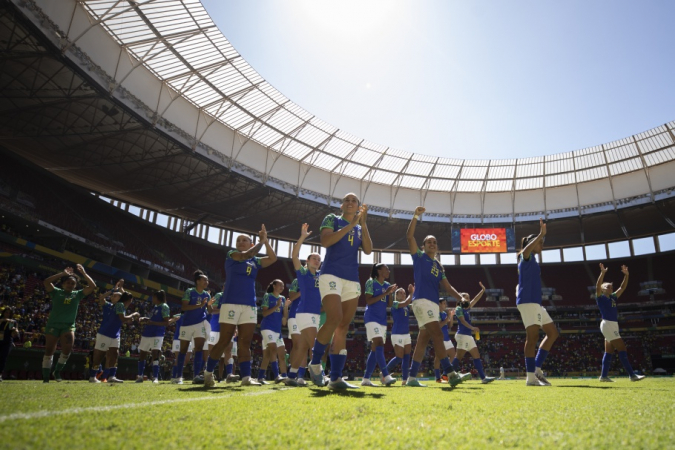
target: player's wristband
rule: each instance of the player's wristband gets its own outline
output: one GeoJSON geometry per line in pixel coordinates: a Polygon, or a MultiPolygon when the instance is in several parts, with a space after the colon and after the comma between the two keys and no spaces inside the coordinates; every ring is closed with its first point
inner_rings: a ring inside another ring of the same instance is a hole
{"type": "Polygon", "coordinates": [[[413,218],[417,220],[419,220],[419,215],[414,215],[413,218]]]}

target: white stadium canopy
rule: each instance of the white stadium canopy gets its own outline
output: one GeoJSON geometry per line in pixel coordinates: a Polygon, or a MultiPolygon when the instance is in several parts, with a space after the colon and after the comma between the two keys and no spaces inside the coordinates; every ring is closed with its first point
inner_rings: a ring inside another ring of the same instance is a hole
{"type": "Polygon", "coordinates": [[[675,122],[664,124],[647,131],[608,143],[570,152],[531,158],[492,160],[447,159],[403,151],[369,142],[330,125],[291,101],[262,78],[231,45],[198,0],[114,0],[90,1],[12,0],[18,5],[33,9],[36,25],[52,31],[49,35],[67,58],[89,71],[90,75],[116,99],[134,110],[160,130],[216,162],[264,184],[314,201],[335,205],[345,192],[357,192],[376,214],[405,218],[419,203],[427,206],[429,220],[475,222],[530,221],[542,215],[552,218],[588,214],[652,202],[672,196],[675,183],[675,122]]]}

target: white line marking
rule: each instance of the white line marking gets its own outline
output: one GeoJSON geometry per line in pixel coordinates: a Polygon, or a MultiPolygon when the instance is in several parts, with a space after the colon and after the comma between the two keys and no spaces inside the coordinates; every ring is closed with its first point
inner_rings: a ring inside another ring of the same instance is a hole
{"type": "Polygon", "coordinates": [[[106,412],[121,409],[139,408],[160,405],[180,403],[186,403],[209,400],[217,400],[232,397],[245,397],[271,394],[291,388],[281,388],[281,389],[252,392],[239,395],[235,394],[230,394],[218,396],[208,396],[192,398],[162,400],[149,402],[121,404],[117,405],[94,407],[81,407],[52,411],[40,411],[29,413],[17,413],[0,416],[0,423],[10,420],[26,420],[54,416],[58,415],[75,414],[91,412],[106,412]]]}

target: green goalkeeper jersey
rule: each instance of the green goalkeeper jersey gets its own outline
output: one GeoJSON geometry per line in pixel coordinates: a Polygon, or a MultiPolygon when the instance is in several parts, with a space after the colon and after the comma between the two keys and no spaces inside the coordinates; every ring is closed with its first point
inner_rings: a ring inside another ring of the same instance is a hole
{"type": "Polygon", "coordinates": [[[55,323],[65,323],[70,324],[75,323],[79,304],[84,297],[83,290],[72,291],[68,293],[63,290],[55,287],[50,294],[52,306],[48,322],[55,323]]]}

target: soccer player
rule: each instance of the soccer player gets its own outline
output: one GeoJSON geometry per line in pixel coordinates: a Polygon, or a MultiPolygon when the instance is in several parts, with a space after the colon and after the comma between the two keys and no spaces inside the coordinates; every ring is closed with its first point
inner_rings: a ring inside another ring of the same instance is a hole
{"type": "MultiPolygon", "coordinates": [[[[183,314],[179,314],[176,322],[175,323],[175,329],[173,339],[172,351],[174,354],[174,362],[172,370],[172,374],[171,383],[176,384],[182,384],[183,380],[183,368],[182,366],[179,372],[178,365],[178,358],[180,354],[181,347],[180,332],[183,321],[183,314]]],[[[194,349],[194,343],[191,341],[188,348],[185,360],[190,360],[194,349]]]]}
{"type": "MultiPolygon", "coordinates": [[[[183,314],[179,337],[180,341],[180,352],[177,358],[177,374],[182,374],[187,354],[191,341],[194,341],[193,376],[193,384],[200,384],[204,382],[204,378],[199,375],[202,369],[203,361],[203,349],[207,338],[206,333],[205,321],[208,313],[207,308],[211,308],[213,302],[210,295],[206,289],[208,285],[208,277],[200,270],[196,270],[193,275],[195,287],[186,290],[182,299],[182,308],[183,314]]],[[[180,380],[175,384],[183,384],[180,380]]]]}
{"type": "Polygon", "coordinates": [[[167,326],[177,321],[178,317],[171,317],[170,309],[166,302],[166,295],[163,290],[159,290],[152,295],[153,308],[150,317],[139,318],[139,322],[144,325],[139,346],[139,355],[137,383],[142,383],[146,360],[149,353],[151,353],[153,362],[152,373],[152,382],[156,385],[159,381],[159,359],[167,326]]]}
{"type": "Polygon", "coordinates": [[[268,364],[271,365],[276,383],[280,381],[279,366],[277,348],[281,333],[282,321],[284,312],[288,310],[284,308],[285,301],[285,297],[281,295],[285,287],[282,281],[277,279],[273,281],[268,285],[267,290],[262,300],[261,306],[263,318],[260,325],[261,329],[263,352],[263,358],[259,369],[258,380],[259,384],[268,384],[265,380],[265,376],[268,364]]]}
{"type": "Polygon", "coordinates": [[[226,361],[226,365],[225,369],[226,377],[225,379],[226,383],[232,383],[236,382],[240,380],[240,376],[233,374],[234,362],[234,356],[236,356],[238,352],[238,341],[236,329],[235,330],[235,334],[233,338],[229,344],[225,347],[224,356],[224,361],[226,361]]]}
{"type": "Polygon", "coordinates": [[[619,358],[629,376],[631,381],[639,381],[645,378],[644,376],[635,374],[628,359],[626,346],[619,333],[617,303],[619,297],[624,293],[628,282],[629,274],[627,266],[623,265],[620,270],[624,275],[623,281],[617,291],[613,293],[613,283],[609,282],[604,282],[605,275],[608,269],[602,264],[600,264],[600,274],[596,284],[596,302],[600,310],[602,317],[600,328],[605,340],[605,352],[602,361],[602,371],[599,380],[602,382],[613,382],[608,375],[613,356],[614,350],[619,351],[619,358]]]}
{"type": "MultiPolygon", "coordinates": [[[[286,314],[288,318],[287,320],[288,338],[292,340],[292,348],[290,354],[291,365],[293,360],[297,359],[297,353],[300,348],[302,337],[297,325],[296,316],[301,296],[297,277],[292,282],[289,290],[289,294],[286,300],[285,307],[288,310],[286,314]]],[[[284,381],[288,386],[290,378],[288,377],[284,381]]],[[[308,354],[306,350],[305,355],[308,354]]]]}
{"type": "MultiPolygon", "coordinates": [[[[443,268],[438,258],[438,246],[436,238],[430,235],[424,238],[422,249],[418,248],[414,235],[417,221],[425,211],[424,207],[418,206],[415,211],[406,235],[410,253],[412,255],[415,285],[412,302],[412,308],[420,330],[413,356],[409,377],[406,386],[415,387],[426,387],[416,379],[429,339],[433,341],[434,350],[436,355],[445,355],[445,346],[440,323],[439,294],[439,287],[441,287],[452,296],[459,299],[460,295],[448,281],[443,268]]],[[[462,381],[462,377],[455,373],[449,359],[446,355],[440,362],[444,375],[448,376],[452,385],[462,381]]]]}
{"type": "Polygon", "coordinates": [[[121,288],[117,292],[113,292],[110,298],[115,303],[106,300],[106,294],[102,294],[99,298],[99,302],[103,308],[103,316],[102,321],[96,336],[93,359],[93,364],[90,370],[90,376],[89,381],[93,383],[101,382],[96,377],[96,371],[104,356],[106,361],[106,368],[101,378],[105,380],[109,383],[121,383],[124,381],[116,377],[118,357],[119,357],[120,336],[123,323],[131,323],[141,315],[137,312],[127,316],[125,311],[133,301],[133,296],[121,288]]]}
{"type": "Polygon", "coordinates": [[[321,255],[317,253],[311,253],[307,258],[305,266],[302,266],[299,256],[300,249],[306,239],[312,232],[308,230],[308,224],[304,223],[301,228],[301,235],[293,248],[292,259],[297,278],[293,281],[297,284],[298,299],[293,301],[298,303],[296,314],[296,323],[301,336],[297,342],[297,349],[295,339],[291,356],[291,367],[288,378],[285,382],[287,386],[307,386],[304,377],[308,354],[315,340],[320,322],[321,306],[321,296],[319,286],[319,281],[321,261],[321,255]]]}
{"type": "Polygon", "coordinates": [[[354,317],[361,292],[358,269],[358,253],[360,247],[366,255],[372,253],[372,243],[367,224],[367,205],[360,206],[359,198],[351,192],[343,198],[341,207],[342,215],[329,214],[325,217],[320,228],[322,246],[326,248],[326,255],[319,278],[319,285],[323,308],[326,313],[326,323],[319,329],[312,353],[312,359],[309,369],[313,382],[320,387],[324,385],[321,359],[332,339],[330,359],[331,372],[328,388],[332,390],[341,390],[359,387],[350,384],[342,379],[342,373],[347,358],[346,339],[349,326],[354,317]]]}
{"type": "Polygon", "coordinates": [[[415,287],[411,284],[408,288],[408,296],[406,297],[405,290],[402,288],[397,289],[394,300],[391,307],[391,315],[393,320],[393,324],[390,337],[395,353],[395,357],[391,359],[387,365],[387,369],[392,372],[400,362],[402,369],[402,384],[406,385],[410,365],[411,351],[411,338],[409,328],[409,318],[410,314],[409,307],[415,287]]]}
{"type": "Polygon", "coordinates": [[[53,357],[58,341],[61,345],[61,353],[54,371],[55,381],[61,381],[61,372],[71,354],[74,341],[75,322],[80,301],[92,293],[96,287],[94,282],[85,271],[82,265],[77,264],[76,268],[88,282],[81,290],[75,290],[79,280],[71,267],[67,267],[63,272],[56,274],[44,280],[45,291],[50,294],[52,306],[45,329],[45,353],[43,358],[42,367],[43,382],[48,383],[50,376],[53,357]],[[53,283],[61,279],[61,288],[56,288],[53,283]]]}
{"type": "Polygon", "coordinates": [[[276,262],[277,257],[273,249],[269,244],[264,224],[259,232],[259,242],[254,246],[250,237],[246,235],[238,235],[236,242],[236,249],[228,252],[225,263],[226,279],[220,315],[221,332],[219,341],[211,350],[204,375],[206,387],[214,387],[213,372],[226,347],[230,344],[236,329],[238,338],[238,363],[240,368],[241,384],[245,386],[258,385],[257,381],[251,379],[251,341],[257,325],[257,314],[255,284],[255,279],[260,268],[265,268],[276,262]],[[263,257],[255,257],[264,244],[267,256],[263,257]]]}
{"type": "Polygon", "coordinates": [[[518,256],[518,271],[519,281],[517,289],[517,307],[520,313],[526,330],[525,357],[527,377],[526,386],[548,386],[552,385],[545,378],[541,368],[558,335],[558,331],[550,316],[542,305],[542,300],[540,272],[540,266],[534,254],[541,254],[546,234],[546,224],[540,218],[540,233],[536,235],[530,235],[522,239],[522,249],[518,256]],[[541,343],[535,359],[536,345],[538,341],[540,327],[547,334],[541,343]]]}
{"type": "MultiPolygon", "coordinates": [[[[452,328],[453,323],[454,311],[448,309],[446,299],[439,299],[439,309],[440,313],[439,317],[439,321],[443,335],[445,352],[441,354],[436,354],[434,360],[434,370],[437,383],[443,383],[448,381],[447,376],[441,375],[440,362],[443,357],[447,357],[452,361],[456,355],[456,351],[449,334],[449,329],[452,328]]],[[[459,367],[453,365],[455,371],[459,371],[459,367]]]]}
{"type": "Polygon", "coordinates": [[[473,359],[474,367],[481,378],[483,384],[487,384],[494,381],[495,377],[487,377],[484,371],[482,361],[475,340],[471,333],[480,331],[478,327],[472,326],[469,311],[481,298],[485,292],[485,288],[481,282],[479,282],[481,290],[472,300],[467,293],[461,293],[463,299],[458,304],[455,310],[455,315],[458,321],[458,330],[455,336],[457,343],[457,356],[452,362],[455,370],[459,370],[459,363],[466,353],[469,352],[473,359]]]}
{"type": "Polygon", "coordinates": [[[397,285],[391,285],[386,280],[390,274],[389,268],[383,263],[373,264],[371,271],[371,277],[366,283],[365,289],[366,307],[364,317],[367,339],[371,344],[371,352],[367,358],[365,371],[361,386],[376,386],[370,379],[377,365],[380,369],[385,386],[389,386],[397,381],[391,376],[387,367],[387,363],[384,352],[384,345],[386,337],[387,323],[387,309],[393,302],[393,293],[397,290],[397,285]]]}

